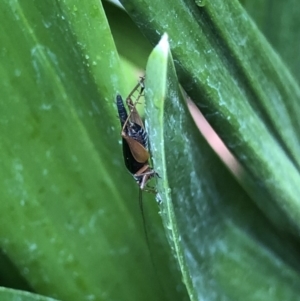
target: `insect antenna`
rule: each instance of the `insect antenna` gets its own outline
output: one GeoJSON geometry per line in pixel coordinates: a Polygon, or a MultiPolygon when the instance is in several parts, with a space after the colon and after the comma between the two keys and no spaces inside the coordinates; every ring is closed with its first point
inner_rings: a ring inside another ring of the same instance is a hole
{"type": "MultiPolygon", "coordinates": [[[[152,251],[151,253],[150,241],[148,233],[146,219],[144,211],[143,202],[143,197],[142,199],[143,193],[143,189],[139,188],[139,205],[142,218],[144,234],[145,235],[145,239],[147,246],[148,252],[150,256],[150,260],[156,277],[159,288],[163,296],[164,294],[165,296],[165,290],[161,282],[160,276],[159,275],[157,266],[155,263],[154,257],[152,251]]],[[[145,190],[148,191],[148,190],[149,189],[145,190]]]]}
{"type": "MultiPolygon", "coordinates": [[[[151,256],[152,258],[152,254],[150,250],[150,245],[148,233],[146,225],[146,221],[145,216],[143,204],[143,191],[140,187],[139,189],[139,206],[142,218],[144,234],[145,236],[147,246],[151,256]]],[[[153,259],[151,259],[151,260],[153,264],[153,259]]]]}
{"type": "MultiPolygon", "coordinates": [[[[142,218],[143,226],[144,233],[147,246],[148,251],[150,256],[151,263],[154,269],[155,273],[156,274],[157,274],[157,270],[154,259],[153,254],[151,251],[150,244],[150,242],[147,227],[146,221],[143,204],[143,191],[140,187],[139,189],[139,205],[142,218]]],[[[160,285],[161,287],[161,284],[160,285]]]]}

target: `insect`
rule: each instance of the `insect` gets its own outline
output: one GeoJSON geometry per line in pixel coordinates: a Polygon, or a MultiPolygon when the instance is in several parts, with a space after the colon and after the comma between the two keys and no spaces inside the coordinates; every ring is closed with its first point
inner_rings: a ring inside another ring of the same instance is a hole
{"type": "Polygon", "coordinates": [[[155,176],[159,176],[151,167],[149,164],[148,136],[141,118],[136,110],[136,106],[144,90],[144,77],[141,77],[139,82],[130,93],[126,99],[126,103],[130,112],[128,114],[124,105],[122,97],[118,94],[116,97],[116,101],[120,123],[122,128],[121,131],[123,151],[123,154],[126,167],[136,181],[139,187],[139,205],[142,217],[144,233],[145,235],[146,241],[150,255],[152,264],[155,268],[154,258],[150,250],[150,244],[143,207],[142,196],[142,191],[155,192],[158,203],[161,203],[160,197],[156,191],[146,186],[148,181],[155,176]],[[137,97],[133,103],[132,99],[133,95],[140,87],[140,90],[137,97]]]}
{"type": "Polygon", "coordinates": [[[150,251],[150,247],[142,201],[142,191],[156,192],[155,190],[146,186],[147,182],[153,177],[158,175],[149,165],[148,136],[143,123],[136,109],[136,106],[144,90],[144,77],[142,77],[138,83],[127,97],[126,102],[129,110],[128,114],[124,105],[122,97],[118,94],[116,97],[116,101],[120,123],[122,128],[121,131],[123,150],[125,165],[136,181],[139,187],[139,205],[142,217],[146,241],[150,251]],[[133,94],[140,88],[140,90],[134,103],[132,100],[133,94]]]}
{"type": "Polygon", "coordinates": [[[120,94],[116,95],[116,100],[119,117],[122,128],[121,132],[123,148],[123,154],[126,167],[133,176],[139,186],[140,190],[152,191],[146,188],[146,185],[149,180],[157,174],[149,165],[148,136],[143,123],[136,109],[136,106],[144,90],[144,77],[142,77],[138,83],[127,97],[126,101],[129,111],[128,115],[121,96],[120,94]],[[132,95],[141,87],[135,102],[132,101],[132,95]]]}

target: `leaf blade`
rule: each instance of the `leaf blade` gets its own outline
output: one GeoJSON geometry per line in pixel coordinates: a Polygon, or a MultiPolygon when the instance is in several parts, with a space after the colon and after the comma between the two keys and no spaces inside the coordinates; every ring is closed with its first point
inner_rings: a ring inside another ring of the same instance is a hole
{"type": "Polygon", "coordinates": [[[200,135],[191,119],[186,105],[177,86],[171,55],[161,46],[165,43],[164,38],[150,56],[147,67],[146,90],[149,134],[155,170],[161,175],[157,187],[162,200],[162,216],[170,244],[178,260],[191,300],[207,299],[212,300],[269,300],[294,299],[299,293],[297,284],[299,277],[298,243],[291,237],[287,237],[270,223],[236,182],[200,135]]]}
{"type": "Polygon", "coordinates": [[[299,174],[299,137],[300,125],[298,115],[300,110],[298,101],[300,94],[300,90],[296,82],[237,1],[224,4],[222,1],[206,2],[203,7],[199,7],[192,1],[164,2],[164,9],[160,9],[159,1],[131,1],[123,0],[122,3],[141,29],[152,43],[156,43],[163,32],[167,30],[170,38],[173,55],[180,82],[189,95],[201,110],[226,145],[244,167],[245,173],[240,179],[244,187],[274,224],[298,236],[300,228],[299,204],[298,200],[300,175],[299,174]],[[270,149],[273,153],[270,161],[270,149]]]}

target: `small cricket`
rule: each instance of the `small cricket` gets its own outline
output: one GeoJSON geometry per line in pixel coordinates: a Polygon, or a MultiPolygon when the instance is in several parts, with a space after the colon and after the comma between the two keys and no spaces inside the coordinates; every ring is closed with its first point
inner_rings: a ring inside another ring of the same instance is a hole
{"type": "MultiPolygon", "coordinates": [[[[122,128],[121,131],[122,142],[125,165],[128,170],[132,175],[139,187],[139,205],[142,217],[146,241],[150,251],[150,248],[146,225],[142,199],[142,191],[157,193],[154,189],[147,186],[148,181],[155,176],[160,177],[152,168],[149,164],[150,155],[148,149],[148,136],[141,118],[136,108],[137,105],[144,91],[144,83],[145,77],[141,77],[139,82],[130,93],[126,99],[126,102],[129,112],[128,114],[124,105],[122,97],[118,94],[116,97],[116,101],[120,123],[122,128]],[[134,93],[139,93],[134,102],[133,100],[132,100],[134,93]]],[[[158,200],[157,194],[156,197],[158,200]]]]}
{"type": "Polygon", "coordinates": [[[152,264],[156,271],[155,262],[151,251],[150,244],[143,207],[142,192],[145,191],[155,193],[157,202],[161,204],[161,200],[156,190],[146,185],[150,179],[154,177],[159,177],[158,173],[150,166],[149,162],[150,156],[148,148],[148,135],[141,118],[136,108],[136,106],[143,94],[145,88],[144,83],[145,77],[141,77],[139,82],[130,93],[126,99],[126,102],[129,112],[128,114],[124,105],[122,97],[118,94],[116,97],[116,101],[120,123],[121,123],[121,131],[123,154],[126,168],[132,175],[139,187],[139,206],[142,217],[143,227],[146,241],[152,264]],[[133,96],[137,93],[137,97],[133,96]]]}
{"type": "Polygon", "coordinates": [[[117,107],[120,121],[122,127],[121,132],[123,148],[123,153],[125,164],[128,170],[133,176],[139,186],[140,190],[150,191],[154,191],[147,188],[146,185],[151,178],[158,175],[149,165],[148,136],[141,118],[136,108],[138,102],[144,91],[144,83],[145,77],[141,77],[139,82],[130,93],[126,99],[126,103],[129,110],[129,115],[125,108],[122,97],[118,94],[116,98],[117,107]],[[134,103],[132,99],[133,94],[140,88],[138,95],[134,103]]]}

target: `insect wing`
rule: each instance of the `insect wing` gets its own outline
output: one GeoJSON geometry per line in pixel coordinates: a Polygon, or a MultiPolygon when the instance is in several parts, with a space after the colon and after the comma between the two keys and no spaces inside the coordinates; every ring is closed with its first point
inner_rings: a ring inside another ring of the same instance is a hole
{"type": "Polygon", "coordinates": [[[136,160],[133,155],[129,145],[125,139],[123,137],[122,141],[123,149],[123,154],[125,165],[129,172],[134,175],[135,174],[144,166],[144,163],[141,163],[136,160]]]}
{"type": "Polygon", "coordinates": [[[124,139],[125,139],[128,145],[133,157],[137,162],[145,164],[148,161],[149,157],[149,153],[147,149],[139,142],[137,141],[133,138],[125,135],[123,138],[124,139]]]}

